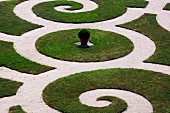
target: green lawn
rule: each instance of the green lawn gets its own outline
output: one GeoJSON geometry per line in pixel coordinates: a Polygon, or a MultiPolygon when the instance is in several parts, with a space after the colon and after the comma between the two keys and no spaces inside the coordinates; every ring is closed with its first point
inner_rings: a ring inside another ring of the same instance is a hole
{"type": "Polygon", "coordinates": [[[133,44],[130,40],[123,36],[112,32],[102,31],[101,30],[87,29],[90,31],[91,35],[90,40],[94,45],[89,48],[78,48],[74,43],[78,42],[79,40],[78,36],[77,36],[80,30],[81,29],[76,29],[72,30],[68,30],[60,31],[48,34],[42,37],[36,42],[36,46],[38,51],[43,54],[57,59],[70,61],[87,62],[94,62],[110,60],[118,58],[126,55],[130,53],[133,49],[133,44]]]}
{"type": "Polygon", "coordinates": [[[0,79],[0,98],[12,96],[17,94],[16,93],[18,89],[22,84],[21,82],[12,81],[7,79],[1,78],[0,79]]]}
{"type": "Polygon", "coordinates": [[[165,10],[170,10],[170,3],[166,4],[166,5],[164,9],[165,10]]]}
{"type": "Polygon", "coordinates": [[[12,69],[16,70],[20,72],[34,74],[39,74],[43,72],[48,71],[52,69],[54,69],[54,68],[42,65],[39,64],[31,61],[23,57],[17,53],[16,52],[13,47],[13,43],[8,42],[0,41],[0,50],[1,48],[0,55],[0,66],[4,66],[9,68],[12,69]]]}
{"type": "MultiPolygon", "coordinates": [[[[84,92],[96,89],[119,89],[133,92],[143,96],[150,101],[153,107],[154,113],[169,113],[170,111],[170,89],[170,81],[170,76],[160,73],[155,72],[136,69],[108,69],[106,70],[100,70],[87,72],[79,73],[62,78],[55,81],[48,85],[43,92],[43,98],[46,103],[47,104],[51,107],[65,113],[119,113],[116,111],[114,111],[115,107],[111,105],[107,107],[97,108],[95,107],[91,107],[81,104],[79,100],[79,96],[84,92]]],[[[120,112],[121,111],[121,107],[119,107],[120,112]]]]}
{"type": "MultiPolygon", "coordinates": [[[[97,89],[116,89],[134,92],[144,97],[151,102],[154,112],[152,113],[170,113],[170,76],[165,74],[149,71],[137,69],[124,69],[116,68],[112,69],[100,70],[78,73],[59,79],[49,84],[44,90],[42,95],[46,104],[52,108],[60,111],[64,113],[119,113],[125,111],[128,107],[126,102],[119,98],[110,96],[99,97],[97,100],[106,100],[112,102],[110,106],[100,108],[87,106],[80,103],[79,96],[84,92],[97,89]]],[[[90,42],[95,45],[88,48],[78,48],[74,43],[79,41],[78,35],[79,29],[74,29],[72,30],[66,30],[50,33],[38,39],[36,43],[36,47],[39,52],[45,55],[56,59],[75,62],[101,62],[116,59],[127,55],[133,51],[134,46],[132,42],[124,36],[111,32],[92,29],[87,29],[91,32],[90,42]]],[[[122,15],[127,11],[127,7],[144,8],[149,3],[144,0],[91,0],[100,6],[99,8],[93,11],[78,13],[65,13],[54,10],[54,7],[64,5],[68,5],[73,7],[66,9],[69,10],[76,10],[81,9],[84,5],[71,1],[61,0],[57,1],[43,2],[33,7],[33,10],[36,15],[45,19],[57,22],[70,23],[76,23],[74,24],[85,23],[98,22],[113,19],[122,15]]],[[[140,33],[151,39],[156,44],[156,50],[154,54],[144,62],[167,65],[170,66],[170,32],[159,25],[154,14],[144,14],[143,16],[131,22],[121,25],[117,25],[117,26],[129,29],[140,33]]],[[[2,66],[21,72],[36,75],[54,69],[53,67],[45,66],[29,60],[23,57],[16,52],[11,42],[0,41],[0,68],[2,66]]],[[[13,11],[15,6],[27,0],[10,0],[6,1],[0,2],[0,32],[11,35],[20,36],[25,33],[38,28],[42,27],[42,26],[30,23],[16,16],[13,11]]],[[[19,88],[23,85],[23,83],[2,78],[0,78],[0,99],[6,97],[14,96],[19,88]]],[[[26,113],[19,104],[18,106],[13,106],[9,109],[9,113],[26,113]]],[[[164,10],[170,10],[170,2],[165,6],[164,10]]]]}
{"type": "Polygon", "coordinates": [[[41,26],[30,23],[24,20],[23,20],[15,15],[13,11],[14,7],[18,4],[24,1],[27,1],[25,0],[10,0],[6,1],[0,2],[0,32],[12,35],[16,35],[18,36],[22,35],[22,34],[34,29],[41,27],[41,26]]]}
{"type": "Polygon", "coordinates": [[[152,14],[146,14],[144,15],[138,19],[128,23],[122,25],[118,25],[118,26],[133,30],[139,32],[144,35],[145,35],[151,39],[152,40],[153,40],[156,46],[156,50],[154,54],[144,62],[147,62],[159,64],[168,65],[170,66],[170,32],[159,25],[156,20],[156,15],[152,14]]]}
{"type": "Polygon", "coordinates": [[[24,111],[23,110],[21,107],[22,106],[17,105],[19,106],[14,106],[10,108],[8,113],[27,113],[24,111]]]}
{"type": "Polygon", "coordinates": [[[94,1],[99,7],[95,10],[86,12],[76,13],[67,13],[61,12],[54,10],[54,7],[64,5],[68,5],[73,7],[69,9],[66,10],[72,10],[81,9],[82,7],[82,5],[78,3],[70,1],[62,0],[58,1],[56,1],[41,3],[33,7],[33,10],[35,14],[45,19],[46,19],[59,22],[72,23],[82,23],[95,22],[107,20],[115,18],[125,13],[127,9],[127,7],[147,7],[145,6],[149,3],[144,0],[91,0],[94,1]]]}

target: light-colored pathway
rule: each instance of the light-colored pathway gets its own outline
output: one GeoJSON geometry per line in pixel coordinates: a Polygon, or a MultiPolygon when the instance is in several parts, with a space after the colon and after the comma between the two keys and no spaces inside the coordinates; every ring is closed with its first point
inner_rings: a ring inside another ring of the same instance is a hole
{"type": "Polygon", "coordinates": [[[96,89],[98,90],[94,90],[86,92],[80,95],[80,97],[79,97],[83,104],[90,106],[101,107],[107,106],[111,104],[110,102],[106,101],[97,101],[96,102],[97,98],[105,96],[114,96],[122,99],[126,101],[128,106],[127,110],[122,113],[151,113],[152,111],[152,106],[149,101],[145,99],[145,98],[141,96],[128,91],[124,91],[115,89],[96,89]],[[137,108],[138,110],[138,111],[136,110],[137,108]]]}
{"type": "MultiPolygon", "coordinates": [[[[4,67],[0,67],[0,77],[9,79],[19,81],[24,83],[19,89],[16,96],[14,96],[0,99],[0,113],[8,113],[9,107],[16,105],[21,105],[24,110],[29,113],[59,113],[59,111],[53,109],[47,106],[44,102],[42,98],[42,92],[45,87],[50,83],[57,79],[77,73],[87,71],[95,70],[99,69],[116,68],[134,68],[148,70],[165,73],[170,75],[170,67],[162,65],[147,63],[143,63],[144,60],[151,56],[154,52],[156,48],[154,42],[147,37],[143,35],[133,31],[122,28],[119,28],[114,25],[122,24],[137,19],[145,13],[157,14],[157,20],[160,25],[166,29],[170,31],[170,12],[162,10],[166,3],[170,3],[170,0],[148,0],[149,2],[148,6],[144,9],[140,8],[128,8],[127,12],[123,15],[117,18],[111,20],[100,22],[84,24],[74,24],[54,22],[37,17],[32,11],[32,7],[39,3],[53,0],[30,0],[22,3],[16,6],[14,10],[15,14],[21,18],[35,24],[43,25],[44,27],[31,31],[26,33],[21,36],[13,36],[0,33],[0,40],[2,40],[14,43],[14,47],[19,54],[32,61],[45,65],[56,67],[56,69],[40,74],[36,76],[32,76],[28,74],[21,73],[4,67]],[[49,33],[61,30],[72,29],[76,28],[86,28],[97,29],[114,32],[121,34],[125,36],[132,41],[134,45],[134,49],[131,53],[124,57],[114,60],[104,62],[92,63],[83,63],[63,61],[57,60],[46,56],[41,54],[36,50],[35,45],[36,40],[42,36],[49,33]]],[[[100,91],[98,90],[86,92],[82,99],[80,95],[80,101],[84,104],[89,105],[89,102],[85,102],[91,94],[95,95],[94,99],[102,93],[104,95],[110,95],[117,96],[125,100],[128,104],[128,108],[124,113],[151,113],[153,110],[152,105],[145,98],[133,93],[124,91],[120,91],[114,89],[108,90],[104,89],[100,91]],[[139,111],[139,107],[131,111],[133,107],[137,106],[134,101],[136,99],[144,105],[139,111]],[[135,96],[129,100],[128,97],[130,94],[135,96]],[[123,92],[123,95],[119,93],[123,92]]],[[[73,13],[93,10],[99,6],[93,2],[89,0],[72,0],[81,3],[85,6],[83,9],[73,12],[73,13]]],[[[61,11],[64,11],[63,6],[54,9],[61,11]]],[[[95,107],[95,101],[93,105],[95,107]]],[[[5,0],[0,0],[0,2],[3,1],[5,0]]]]}

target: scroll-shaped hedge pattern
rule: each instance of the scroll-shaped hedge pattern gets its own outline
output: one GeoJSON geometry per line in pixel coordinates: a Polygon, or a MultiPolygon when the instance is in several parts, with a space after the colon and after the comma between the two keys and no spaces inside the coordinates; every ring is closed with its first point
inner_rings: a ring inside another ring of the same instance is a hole
{"type": "Polygon", "coordinates": [[[17,17],[13,11],[14,7],[20,3],[24,2],[25,1],[27,0],[10,0],[6,1],[0,2],[0,32],[6,33],[7,34],[19,36],[22,35],[22,34],[34,29],[41,27],[41,26],[27,22],[27,21],[20,19],[22,18],[17,17]]]}
{"type": "Polygon", "coordinates": [[[156,15],[150,14],[146,14],[144,15],[138,19],[133,21],[119,26],[122,27],[136,31],[142,34],[147,36],[148,37],[152,40],[153,40],[156,46],[156,50],[154,54],[144,62],[158,63],[159,64],[170,65],[170,47],[170,32],[159,25],[157,21],[156,20],[156,15]]]}
{"type": "Polygon", "coordinates": [[[80,73],[68,76],[55,81],[48,85],[43,92],[43,97],[45,102],[51,107],[60,111],[70,113],[79,113],[77,112],[86,113],[88,112],[93,113],[107,113],[114,112],[114,106],[103,107],[103,108],[90,107],[80,103],[79,98],[79,97],[82,93],[97,89],[119,89],[127,91],[130,91],[135,93],[141,95],[151,102],[151,103],[153,107],[154,113],[165,113],[170,110],[170,90],[166,90],[170,88],[170,76],[160,73],[142,70],[136,69],[108,69],[106,70],[100,70],[80,73]]]}
{"type": "Polygon", "coordinates": [[[39,74],[43,72],[48,71],[52,69],[54,69],[54,68],[42,65],[31,61],[23,57],[17,53],[13,47],[13,43],[9,42],[0,41],[0,66],[4,66],[9,68],[12,69],[16,70],[20,72],[32,74],[39,74]]]}
{"type": "Polygon", "coordinates": [[[129,7],[146,7],[147,3],[149,3],[144,0],[105,0],[91,0],[94,1],[99,7],[95,10],[86,12],[76,13],[68,13],[60,12],[55,10],[54,7],[66,5],[69,6],[71,6],[72,7],[65,10],[78,10],[82,8],[83,6],[79,3],[78,3],[71,1],[60,0],[58,1],[53,1],[49,2],[41,3],[33,7],[33,10],[36,15],[42,17],[42,18],[58,22],[71,23],[84,23],[97,22],[112,19],[117,17],[120,16],[126,12],[128,6],[129,7]]]}

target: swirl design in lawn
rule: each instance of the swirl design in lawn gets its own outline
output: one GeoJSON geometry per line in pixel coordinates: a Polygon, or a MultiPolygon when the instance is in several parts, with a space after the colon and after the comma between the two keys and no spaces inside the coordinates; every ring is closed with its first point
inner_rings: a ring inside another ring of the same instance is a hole
{"type": "Polygon", "coordinates": [[[121,0],[123,1],[109,0],[106,1],[102,0],[88,0],[83,2],[83,0],[79,0],[71,1],[59,0],[61,1],[54,1],[44,2],[34,6],[33,9],[34,13],[38,16],[48,20],[51,20],[56,22],[71,23],[85,23],[98,22],[113,19],[122,15],[127,11],[127,7],[146,7],[147,3],[146,1],[142,0],[121,0]],[[90,6],[86,6],[88,2],[90,6]],[[76,2],[79,1],[80,1],[80,3],[76,2]],[[58,11],[54,10],[57,9],[58,11]],[[76,11],[71,11],[74,10],[76,11]],[[98,8],[97,6],[98,4],[98,8]]]}

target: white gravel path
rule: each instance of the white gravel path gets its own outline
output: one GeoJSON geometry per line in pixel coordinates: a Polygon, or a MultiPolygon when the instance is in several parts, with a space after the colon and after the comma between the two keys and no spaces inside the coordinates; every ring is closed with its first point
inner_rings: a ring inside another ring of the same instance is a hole
{"type": "MultiPolygon", "coordinates": [[[[13,36],[0,33],[0,40],[2,40],[10,42],[14,42],[14,47],[19,54],[32,61],[45,65],[46,65],[58,68],[35,76],[28,74],[18,72],[4,67],[0,67],[0,77],[18,81],[25,83],[18,89],[17,95],[0,99],[0,113],[8,113],[9,107],[16,105],[21,105],[24,110],[28,113],[59,113],[59,111],[53,109],[47,106],[44,102],[42,98],[42,92],[45,87],[50,83],[60,78],[73,74],[81,72],[95,70],[99,69],[116,68],[134,68],[148,70],[165,73],[170,75],[170,67],[162,65],[147,63],[143,63],[144,60],[151,56],[154,52],[156,48],[154,42],[147,37],[139,33],[129,30],[121,28],[116,27],[115,25],[122,24],[137,19],[145,13],[157,14],[157,20],[160,25],[166,29],[170,31],[170,12],[162,10],[166,3],[170,3],[170,0],[148,0],[149,2],[148,6],[144,9],[140,8],[128,8],[127,12],[123,15],[117,18],[111,20],[100,22],[91,23],[85,24],[74,24],[54,22],[37,17],[32,11],[32,7],[38,4],[44,2],[51,1],[53,0],[30,0],[22,3],[16,6],[14,10],[15,14],[21,18],[35,24],[43,25],[44,27],[31,31],[26,33],[21,36],[13,36]],[[49,33],[61,30],[71,29],[75,29],[78,28],[86,28],[97,29],[114,32],[121,34],[125,36],[132,41],[134,45],[134,49],[131,53],[124,57],[114,60],[104,62],[92,63],[84,63],[63,61],[57,60],[46,56],[41,54],[36,50],[35,45],[36,40],[42,36],[49,33]]],[[[152,106],[149,101],[139,95],[130,92],[113,89],[107,90],[109,89],[96,90],[83,93],[83,98],[79,97],[81,102],[87,105],[93,101],[87,101],[92,92],[92,100],[99,96],[109,95],[116,96],[125,100],[128,104],[128,109],[123,113],[151,113],[153,110],[152,106]],[[134,108],[136,105],[137,107],[136,100],[140,107],[134,108]],[[133,95],[133,98],[127,98],[131,95],[133,95]],[[140,103],[142,102],[142,106],[140,103]]],[[[73,13],[93,10],[99,7],[95,3],[89,0],[72,0],[81,3],[85,6],[81,10],[73,11],[73,13]]],[[[61,11],[64,11],[64,7],[62,6],[54,9],[61,11]]],[[[96,102],[92,105],[95,106],[96,102]]],[[[0,2],[3,1],[5,0],[0,0],[0,2]]]]}
{"type": "Polygon", "coordinates": [[[115,89],[96,89],[98,90],[94,90],[86,92],[80,95],[80,97],[79,97],[82,103],[89,106],[102,107],[107,106],[111,104],[111,102],[105,101],[97,101],[96,102],[97,98],[105,96],[114,96],[122,99],[126,101],[128,106],[127,110],[122,113],[151,113],[152,111],[152,106],[149,101],[145,99],[145,98],[141,96],[128,91],[124,91],[115,89]],[[136,110],[137,109],[139,110],[136,110]]]}

